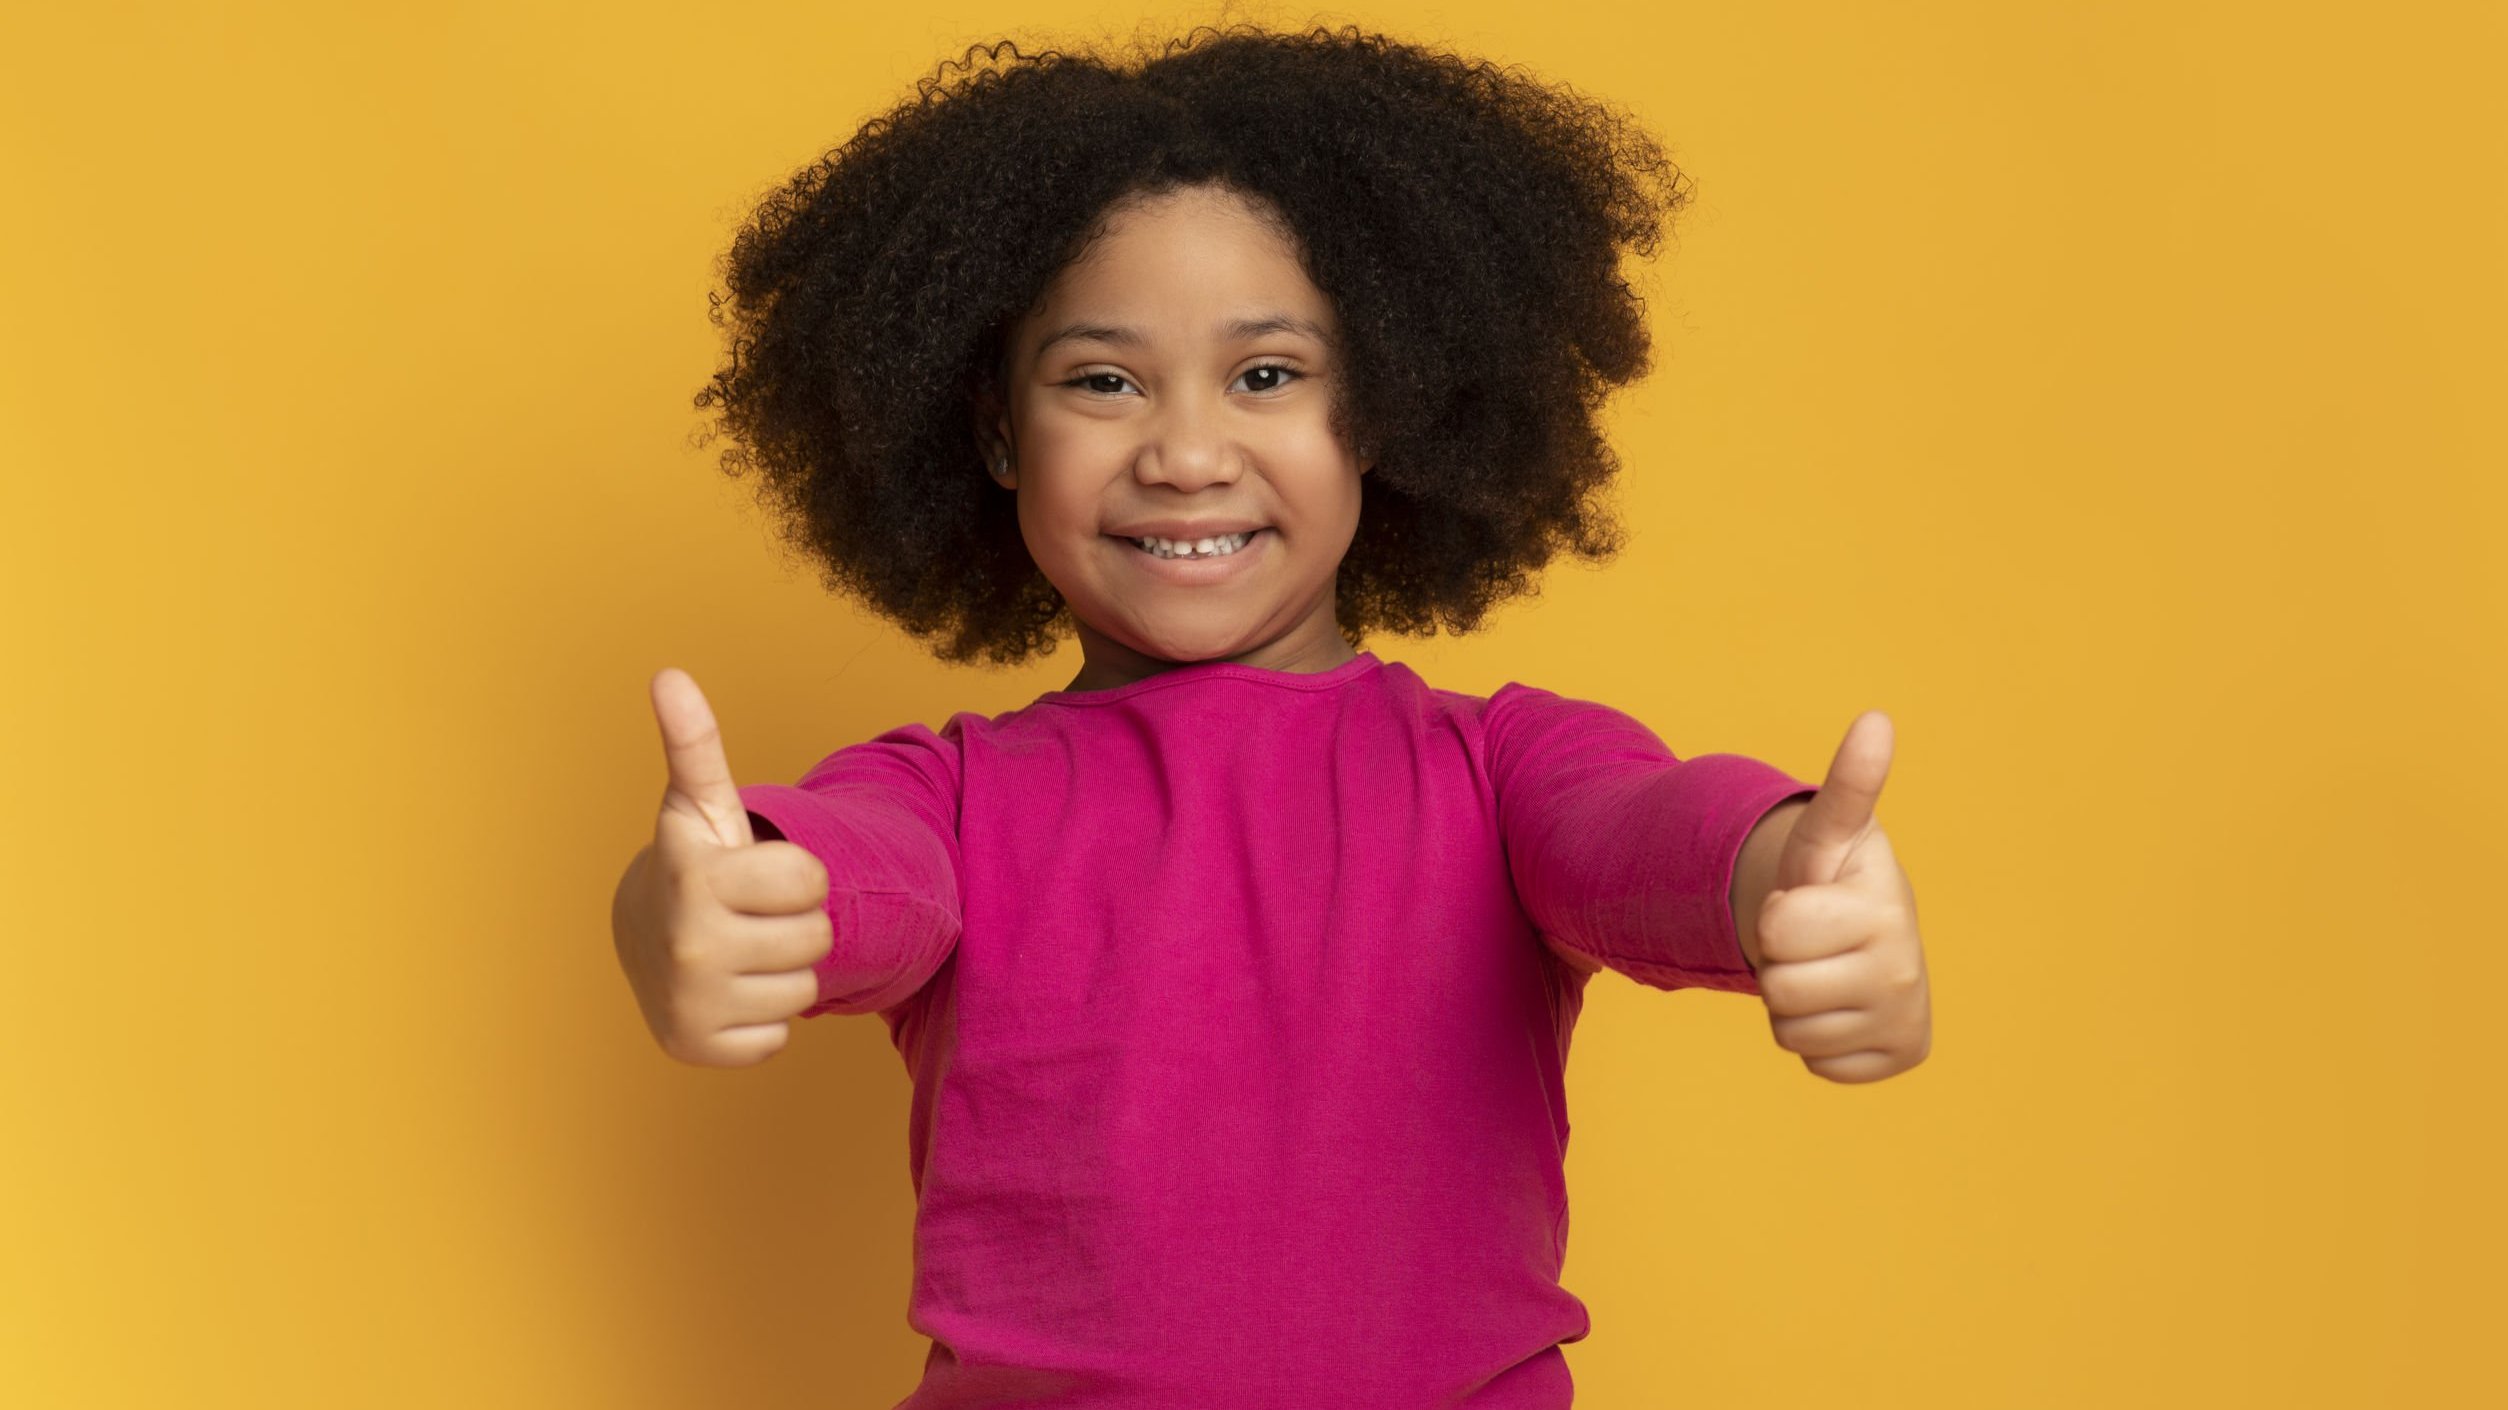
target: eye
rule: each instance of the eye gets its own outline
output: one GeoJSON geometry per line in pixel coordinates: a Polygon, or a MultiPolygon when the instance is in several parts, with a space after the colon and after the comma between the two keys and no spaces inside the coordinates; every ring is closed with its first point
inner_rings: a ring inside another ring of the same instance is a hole
{"type": "Polygon", "coordinates": [[[1130,385],[1127,379],[1117,374],[1100,372],[1082,374],[1059,384],[1068,387],[1079,387],[1096,394],[1110,396],[1118,394],[1119,388],[1106,388],[1095,385],[1104,382],[1111,382],[1124,386],[1130,385]]]}
{"type": "MultiPolygon", "coordinates": [[[[1303,378],[1306,374],[1283,364],[1261,364],[1246,370],[1238,379],[1269,378],[1260,386],[1249,385],[1247,389],[1259,395],[1268,395],[1282,390],[1296,379],[1303,378]]],[[[1114,397],[1132,385],[1128,379],[1118,374],[1107,372],[1084,373],[1058,384],[1078,388],[1100,397],[1114,397]]]]}
{"type": "Polygon", "coordinates": [[[1263,393],[1274,392],[1286,387],[1290,381],[1305,375],[1289,367],[1277,364],[1262,364],[1247,370],[1240,379],[1251,378],[1266,374],[1273,374],[1275,380],[1262,387],[1248,387],[1252,391],[1263,393]]]}

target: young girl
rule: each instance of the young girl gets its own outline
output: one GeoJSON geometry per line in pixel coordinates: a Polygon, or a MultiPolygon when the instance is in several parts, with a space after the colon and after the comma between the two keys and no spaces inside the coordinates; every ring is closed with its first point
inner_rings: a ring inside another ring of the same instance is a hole
{"type": "Polygon", "coordinates": [[[1606,966],[1646,984],[1761,994],[1780,1042],[1835,1081],[1872,1081],[1921,1060],[1931,1028],[1911,894],[1870,814],[1887,762],[1887,720],[1859,718],[1822,789],[1739,754],[1678,758],[1628,714],[1515,683],[1486,698],[1441,689],[1359,647],[1366,631],[1469,631],[1561,550],[1597,559],[1618,545],[1601,499],[1616,465],[1592,418],[1603,392],[1644,370],[1648,336],[1618,256],[1651,251],[1680,180],[1647,137],[1597,106],[1507,71],[1351,31],[1290,34],[1205,29],[1144,64],[999,48],[887,114],[764,203],[729,255],[731,359],[704,394],[829,580],[958,660],[1021,661],[1076,632],[1083,662],[1069,685],[1007,714],[903,726],[831,754],[794,785],[733,785],[710,711],[684,672],[652,683],[672,775],[655,838],[622,880],[614,919],[621,961],[660,1045],[689,1063],[742,1066],[778,1052],[796,1015],[879,1013],[913,1074],[909,1159],[918,1199],[909,1322],[933,1341],[913,1407],[1562,1407],[1571,1401],[1561,1344],[1587,1334],[1585,1308],[1559,1284],[1567,1231],[1563,1064],[1585,981],[1606,966]]]}

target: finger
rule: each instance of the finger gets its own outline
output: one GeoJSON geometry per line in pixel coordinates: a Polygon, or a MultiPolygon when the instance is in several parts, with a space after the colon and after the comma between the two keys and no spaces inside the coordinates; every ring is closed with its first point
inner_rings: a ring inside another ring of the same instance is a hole
{"type": "Polygon", "coordinates": [[[1835,879],[1836,883],[1867,895],[1899,897],[1907,884],[1904,870],[1899,865],[1885,829],[1876,822],[1849,851],[1835,879]]]}
{"type": "Polygon", "coordinates": [[[1851,722],[1821,786],[1793,826],[1779,859],[1777,881],[1780,888],[1836,880],[1848,853],[1873,824],[1879,793],[1887,776],[1894,747],[1894,729],[1886,713],[1868,709],[1851,722]]]}
{"type": "Polygon", "coordinates": [[[744,1025],[726,1029],[714,1035],[704,1047],[705,1057],[685,1059],[716,1067],[744,1067],[763,1062],[781,1051],[790,1041],[791,1020],[744,1025]]]}
{"type": "Polygon", "coordinates": [[[822,911],[829,893],[829,876],[825,865],[803,846],[789,841],[769,840],[708,859],[703,871],[708,892],[729,910],[752,916],[787,916],[822,911]]]}
{"type": "Polygon", "coordinates": [[[744,917],[739,920],[731,948],[733,972],[743,974],[786,974],[810,969],[831,950],[833,931],[829,917],[823,910],[811,914],[785,917],[744,917]]]}
{"type": "Polygon", "coordinates": [[[1837,1056],[1872,1048],[1880,1036],[1870,1013],[1862,1010],[1833,1010],[1823,1013],[1793,1016],[1771,1014],[1771,1029],[1779,1046],[1806,1057],[1837,1056]]]}
{"type": "Polygon", "coordinates": [[[1768,1011],[1775,1016],[1803,1016],[1834,1011],[1859,1009],[1881,985],[1875,974],[1876,960],[1866,952],[1854,951],[1821,959],[1766,965],[1757,976],[1761,996],[1768,1011]]]}
{"type": "Polygon", "coordinates": [[[1836,1056],[1805,1059],[1806,1066],[1816,1074],[1832,1081],[1852,1084],[1878,1081],[1895,1075],[1915,1065],[1906,1055],[1870,1049],[1836,1056]]]}
{"type": "Polygon", "coordinates": [[[784,1021],[795,1017],[818,1000],[818,981],[814,972],[803,970],[770,974],[744,974],[729,976],[722,1011],[727,1026],[784,1021]]]}
{"type": "MultiPolygon", "coordinates": [[[[727,760],[715,717],[694,679],[678,668],[663,668],[649,685],[653,708],[662,734],[668,777],[662,808],[665,818],[676,816],[697,824],[696,836],[723,847],[748,846],[755,840],[727,760]]],[[[667,845],[676,829],[664,828],[660,840],[667,845]]]]}
{"type": "Polygon", "coordinates": [[[1883,931],[1889,917],[1885,901],[1836,883],[1770,891],[1763,900],[1755,922],[1762,959],[1774,963],[1816,960],[1860,949],[1883,931]]]}

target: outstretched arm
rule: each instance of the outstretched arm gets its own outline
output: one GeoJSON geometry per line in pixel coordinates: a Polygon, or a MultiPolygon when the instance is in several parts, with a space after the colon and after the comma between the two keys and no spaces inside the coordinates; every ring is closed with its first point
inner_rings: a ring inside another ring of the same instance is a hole
{"type": "Polygon", "coordinates": [[[1517,897],[1548,946],[1572,967],[1589,971],[1607,966],[1651,987],[1759,992],[1736,930],[1735,892],[1762,895],[1768,883],[1758,875],[1736,885],[1745,839],[1766,831],[1765,815],[1812,788],[1784,771],[1742,754],[1708,754],[1679,759],[1644,724],[1617,709],[1514,684],[1492,696],[1484,717],[1488,764],[1517,897]]]}
{"type": "Polygon", "coordinates": [[[958,784],[956,741],[912,724],[838,751],[813,768],[797,785],[751,784],[738,790],[758,835],[780,837],[816,855],[829,873],[826,906],[836,941],[816,966],[819,996],[801,1015],[870,1013],[899,1003],[916,994],[952,953],[961,928],[956,837],[958,784]]]}

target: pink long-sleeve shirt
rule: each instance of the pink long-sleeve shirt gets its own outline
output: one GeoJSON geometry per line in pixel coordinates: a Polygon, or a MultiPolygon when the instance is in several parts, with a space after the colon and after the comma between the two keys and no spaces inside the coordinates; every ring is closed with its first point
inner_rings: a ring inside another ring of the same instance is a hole
{"type": "Polygon", "coordinates": [[[1407,666],[1364,653],[1320,674],[1202,662],[1109,690],[1049,693],[1009,714],[903,727],[831,754],[794,785],[744,786],[745,806],[827,865],[834,938],[811,1014],[880,1012],[912,1074],[909,1163],[918,1196],[909,1323],[933,1342],[920,1385],[900,1408],[1055,1406],[1115,1410],[1569,1406],[1572,1382],[1559,1346],[1588,1333],[1585,1307],[1559,1284],[1568,1226],[1563,1067],[1586,980],[1603,966],[1655,987],[1756,992],[1727,901],[1739,848],[1763,813],[1813,786],[1742,754],[1676,758],[1648,728],[1619,710],[1512,683],[1485,698],[1430,687],[1407,666]]]}

